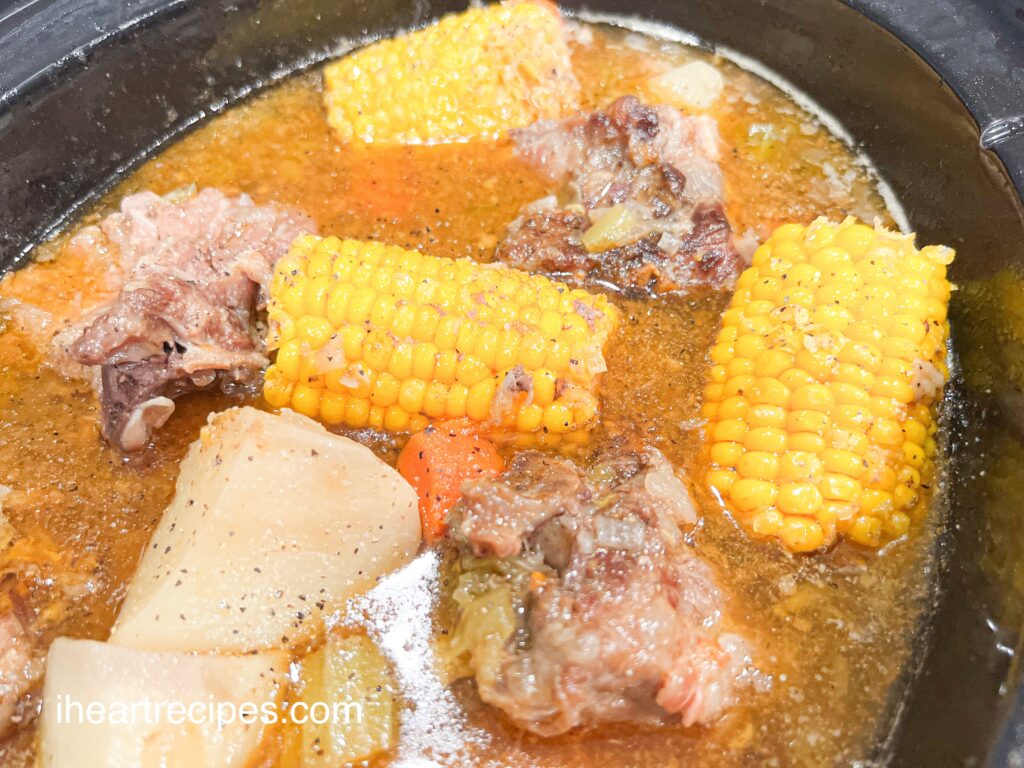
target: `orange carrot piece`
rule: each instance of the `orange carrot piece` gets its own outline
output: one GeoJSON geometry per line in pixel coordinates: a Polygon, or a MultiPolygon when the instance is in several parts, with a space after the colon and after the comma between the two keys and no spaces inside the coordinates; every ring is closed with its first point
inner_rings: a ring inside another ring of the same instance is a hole
{"type": "Polygon", "coordinates": [[[447,528],[446,520],[449,510],[460,500],[462,484],[469,480],[496,475],[504,470],[504,462],[492,443],[463,424],[457,422],[429,427],[411,437],[398,458],[397,469],[417,492],[424,539],[430,544],[445,536],[447,528]]]}

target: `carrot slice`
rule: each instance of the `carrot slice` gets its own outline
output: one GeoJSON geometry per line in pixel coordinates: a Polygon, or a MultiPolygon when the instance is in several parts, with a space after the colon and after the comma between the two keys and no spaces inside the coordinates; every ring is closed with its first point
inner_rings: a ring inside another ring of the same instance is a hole
{"type": "Polygon", "coordinates": [[[397,469],[416,491],[419,498],[419,508],[424,539],[430,544],[445,536],[447,529],[446,519],[449,511],[461,497],[461,488],[466,481],[498,474],[504,469],[504,461],[492,443],[464,424],[456,422],[430,427],[412,436],[400,454],[397,463],[397,469]]]}

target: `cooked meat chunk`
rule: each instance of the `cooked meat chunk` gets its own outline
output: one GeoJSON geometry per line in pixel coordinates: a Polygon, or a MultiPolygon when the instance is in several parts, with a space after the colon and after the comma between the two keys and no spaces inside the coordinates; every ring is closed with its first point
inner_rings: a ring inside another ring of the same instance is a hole
{"type": "Polygon", "coordinates": [[[457,509],[458,521],[456,526],[461,536],[478,556],[487,555],[506,557],[519,554],[526,538],[549,520],[559,515],[577,515],[588,489],[573,464],[569,461],[547,458],[542,454],[527,453],[519,455],[500,480],[475,484],[464,489],[461,504],[457,509]]]}
{"type": "Polygon", "coordinates": [[[589,226],[589,220],[586,215],[557,207],[556,197],[549,197],[540,200],[526,207],[519,218],[512,224],[505,240],[500,244],[497,254],[498,258],[510,266],[527,271],[564,275],[584,275],[591,267],[592,258],[583,245],[582,236],[589,226]]]}
{"type": "Polygon", "coordinates": [[[557,121],[544,121],[512,133],[519,154],[563,189],[557,197],[545,198],[526,207],[497,249],[497,259],[527,271],[554,273],[573,282],[599,281],[632,291],[659,293],[685,290],[699,286],[719,287],[731,284],[743,266],[722,207],[722,178],[717,164],[717,129],[711,117],[688,117],[668,106],[650,107],[631,96],[618,99],[608,109],[557,121]]]}
{"type": "Polygon", "coordinates": [[[223,388],[243,387],[254,383],[267,362],[256,320],[274,264],[298,234],[315,230],[312,220],[295,211],[274,206],[257,206],[245,195],[233,199],[216,190],[207,189],[176,201],[146,191],[125,198],[119,210],[76,236],[83,246],[115,252],[124,278],[118,295],[57,338],[63,352],[74,363],[99,369],[102,428],[106,438],[124,450],[139,449],[149,441],[152,430],[162,425],[174,409],[173,398],[186,392],[219,384],[223,388]]]}
{"type": "Polygon", "coordinates": [[[722,628],[723,597],[712,571],[686,541],[684,531],[696,522],[697,514],[687,488],[661,453],[650,448],[642,453],[619,451],[601,457],[585,473],[570,460],[536,452],[521,453],[502,476],[469,484],[451,522],[453,534],[463,549],[475,557],[517,558],[520,566],[544,575],[524,599],[518,631],[501,649],[499,661],[485,674],[477,674],[477,686],[482,699],[502,710],[521,727],[542,735],[555,735],[577,727],[617,721],[657,723],[675,716],[685,725],[708,722],[729,706],[747,670],[746,642],[722,628]]]}

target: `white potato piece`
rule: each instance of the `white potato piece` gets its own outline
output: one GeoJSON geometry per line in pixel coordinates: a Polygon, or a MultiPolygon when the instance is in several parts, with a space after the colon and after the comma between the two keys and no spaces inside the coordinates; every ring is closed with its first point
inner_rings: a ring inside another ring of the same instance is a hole
{"type": "Polygon", "coordinates": [[[256,762],[271,724],[263,722],[276,713],[287,678],[289,658],[283,651],[240,656],[197,655],[142,651],[94,641],[59,638],[50,647],[46,668],[40,731],[39,768],[187,768],[248,766],[256,762]]]}
{"type": "Polygon", "coordinates": [[[709,109],[719,97],[724,87],[723,77],[716,68],[702,61],[693,61],[654,77],[649,81],[648,85],[655,95],[663,99],[672,106],[693,111],[700,111],[709,109]]]}
{"type": "Polygon", "coordinates": [[[117,644],[152,650],[240,652],[294,646],[321,631],[324,615],[340,607],[344,600],[371,587],[380,576],[405,564],[417,551],[422,536],[414,488],[360,443],[332,434],[307,417],[289,411],[276,415],[245,407],[215,415],[183,460],[174,498],[166,510],[130,584],[110,641],[117,644]]]}

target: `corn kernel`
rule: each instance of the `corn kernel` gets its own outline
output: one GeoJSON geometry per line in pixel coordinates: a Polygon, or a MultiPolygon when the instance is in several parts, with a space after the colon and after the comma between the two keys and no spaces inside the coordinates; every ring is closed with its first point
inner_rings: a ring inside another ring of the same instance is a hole
{"type": "Polygon", "coordinates": [[[383,424],[384,429],[394,432],[401,432],[408,431],[410,422],[410,415],[401,406],[394,404],[385,409],[383,424]]]}
{"type": "Polygon", "coordinates": [[[407,413],[414,414],[422,412],[424,407],[424,400],[427,388],[427,383],[421,379],[413,378],[407,378],[401,382],[398,395],[398,403],[407,413]]]}
{"type": "Polygon", "coordinates": [[[766,481],[744,478],[735,481],[729,489],[730,499],[743,512],[749,514],[766,509],[774,504],[778,493],[776,486],[766,481]]]}
{"type": "Polygon", "coordinates": [[[750,394],[751,402],[757,404],[763,404],[786,408],[790,403],[790,392],[778,379],[761,378],[756,380],[750,394]]]}
{"type": "Polygon", "coordinates": [[[753,374],[755,367],[754,362],[748,358],[738,357],[733,357],[726,365],[726,369],[730,377],[749,375],[753,374]]]}
{"type": "Polygon", "coordinates": [[[484,421],[489,418],[497,384],[495,377],[487,377],[470,387],[467,403],[467,416],[476,421],[484,421]]]}
{"type": "Polygon", "coordinates": [[[817,381],[808,373],[798,368],[790,368],[782,373],[778,378],[781,383],[793,392],[803,387],[817,384],[817,381]]]}
{"type": "Polygon", "coordinates": [[[779,466],[779,473],[780,479],[792,481],[809,482],[815,482],[821,477],[823,470],[823,462],[816,454],[803,451],[790,450],[782,455],[779,466]]]}
{"type": "Polygon", "coordinates": [[[567,406],[556,402],[544,408],[543,425],[545,429],[556,434],[560,434],[569,431],[573,425],[573,414],[571,409],[567,406]]]}
{"type": "Polygon", "coordinates": [[[814,515],[823,504],[823,496],[816,486],[808,483],[785,483],[780,486],[777,501],[777,505],[780,511],[787,515],[802,515],[807,516],[814,515]]]}
{"type": "Polygon", "coordinates": [[[739,444],[733,443],[719,443],[712,448],[712,459],[725,466],[735,466],[740,477],[764,480],[770,480],[776,477],[779,471],[779,459],[772,453],[757,451],[743,451],[743,447],[739,444]],[[728,460],[718,460],[713,450],[721,446],[728,448],[722,452],[728,460]]]}
{"type": "Polygon", "coordinates": [[[284,377],[277,374],[275,367],[271,366],[267,371],[264,383],[264,396],[270,406],[274,408],[282,408],[287,406],[291,400],[293,388],[293,379],[284,377]]]}
{"type": "Polygon", "coordinates": [[[850,451],[831,449],[822,450],[821,458],[827,471],[841,474],[859,480],[863,475],[867,468],[862,457],[850,451]]]}
{"type": "Polygon", "coordinates": [[[780,540],[786,548],[793,552],[809,552],[820,548],[824,542],[824,535],[820,524],[814,520],[797,517],[785,517],[778,533],[780,540]]]}
{"type": "Polygon", "coordinates": [[[724,496],[728,495],[731,487],[739,477],[734,470],[728,470],[716,469],[710,471],[707,476],[710,486],[724,496]]]}
{"type": "Polygon", "coordinates": [[[362,360],[375,371],[386,371],[395,344],[387,331],[379,330],[371,330],[364,338],[362,353],[362,360]]]}
{"type": "Polygon", "coordinates": [[[827,472],[820,479],[818,486],[824,498],[837,501],[852,502],[859,499],[862,489],[861,484],[856,480],[844,474],[827,472]]]}
{"type": "Polygon", "coordinates": [[[464,385],[460,383],[452,383],[448,390],[445,415],[451,419],[461,418],[467,416],[467,404],[469,392],[468,388],[464,385]]]}
{"type": "Polygon", "coordinates": [[[750,517],[750,526],[755,535],[766,537],[777,535],[781,528],[783,523],[783,518],[782,514],[775,510],[765,510],[754,514],[750,517]]]}
{"type": "Polygon", "coordinates": [[[808,432],[790,433],[787,440],[787,448],[792,451],[799,451],[817,454],[824,450],[826,444],[824,439],[820,434],[808,432]]]}
{"type": "Polygon", "coordinates": [[[303,344],[299,339],[294,339],[281,346],[277,353],[275,364],[276,369],[281,377],[294,382],[298,380],[300,367],[304,357],[303,344]]]}
{"type": "Polygon", "coordinates": [[[388,373],[384,372],[377,375],[371,394],[371,401],[373,405],[385,408],[397,402],[400,386],[400,382],[388,373]]]}
{"type": "MultiPolygon", "coordinates": [[[[749,408],[749,404],[745,397],[738,396],[733,396],[722,401],[719,405],[717,413],[719,420],[726,420],[743,418],[749,408]]],[[[923,442],[924,436],[923,434],[921,440],[923,442]]]]}
{"type": "Polygon", "coordinates": [[[861,479],[863,485],[869,488],[891,492],[897,487],[897,479],[895,471],[889,466],[885,464],[870,464],[861,479]]]}
{"type": "Polygon", "coordinates": [[[779,406],[762,404],[755,404],[746,411],[745,420],[751,428],[760,427],[774,427],[781,428],[786,425],[787,413],[785,409],[779,406]]]}
{"type": "Polygon", "coordinates": [[[854,519],[847,529],[847,534],[852,541],[861,545],[874,548],[879,546],[881,541],[882,527],[882,521],[876,518],[865,515],[861,515],[854,519]]]}
{"type": "Polygon", "coordinates": [[[876,418],[868,430],[867,435],[870,440],[877,445],[895,447],[900,446],[903,442],[904,435],[900,424],[894,420],[883,418],[876,418]]]}
{"type": "Polygon", "coordinates": [[[744,453],[744,449],[742,443],[734,442],[718,442],[713,444],[710,450],[710,458],[715,465],[730,467],[735,466],[737,462],[744,453]]]}
{"type": "Polygon", "coordinates": [[[427,384],[424,394],[422,410],[425,415],[433,419],[439,419],[445,416],[447,405],[448,391],[448,387],[439,381],[435,380],[427,384]]]}
{"type": "Polygon", "coordinates": [[[292,408],[299,413],[315,419],[319,413],[319,405],[321,393],[320,389],[304,384],[296,384],[294,388],[291,403],[292,408]]]}
{"type": "Polygon", "coordinates": [[[793,409],[826,412],[835,404],[833,393],[827,386],[820,384],[810,384],[794,391],[791,400],[791,405],[793,409]]]}
{"type": "Polygon", "coordinates": [[[754,375],[760,378],[778,378],[782,373],[793,365],[794,356],[782,350],[772,349],[767,349],[758,353],[754,360],[754,375]]]}
{"type": "Polygon", "coordinates": [[[892,492],[894,506],[898,509],[908,509],[912,508],[917,504],[919,497],[918,493],[905,485],[897,485],[892,492]]]}
{"type": "Polygon", "coordinates": [[[748,430],[742,441],[745,448],[754,451],[763,451],[777,453],[784,451],[787,444],[788,435],[783,429],[769,427],[759,427],[748,430]]]}
{"type": "Polygon", "coordinates": [[[748,375],[734,377],[726,381],[721,392],[721,400],[732,396],[752,394],[756,381],[755,377],[748,375]]]}
{"type": "Polygon", "coordinates": [[[823,435],[830,425],[830,419],[826,413],[816,410],[790,410],[786,416],[786,428],[790,433],[803,432],[812,432],[823,435]]]}
{"type": "Polygon", "coordinates": [[[412,377],[413,373],[413,355],[414,345],[408,341],[402,341],[395,344],[387,368],[388,372],[400,381],[404,381],[412,377]]]}
{"type": "Polygon", "coordinates": [[[529,405],[524,405],[519,411],[516,418],[516,426],[518,431],[523,432],[531,432],[535,431],[541,427],[543,422],[544,410],[540,405],[534,403],[529,405]]]}
{"type": "Polygon", "coordinates": [[[457,365],[456,372],[456,378],[459,382],[467,387],[471,387],[490,376],[491,372],[487,366],[474,356],[470,355],[464,355],[457,365]]]}
{"type": "Polygon", "coordinates": [[[368,412],[367,424],[371,429],[378,430],[382,430],[384,426],[386,411],[385,407],[377,405],[371,405],[368,412]]]}
{"type": "Polygon", "coordinates": [[[713,427],[711,435],[712,439],[716,442],[743,442],[749,428],[745,421],[741,419],[731,419],[720,421],[713,427]]]}
{"type": "Polygon", "coordinates": [[[871,515],[877,517],[882,517],[892,512],[894,508],[893,496],[889,492],[875,489],[865,489],[861,495],[860,504],[861,512],[866,515],[871,515]]]}
{"type": "Polygon", "coordinates": [[[343,395],[329,391],[325,391],[320,395],[319,412],[319,417],[325,424],[332,425],[343,423],[347,404],[347,398],[343,395]]]}
{"type": "Polygon", "coordinates": [[[901,448],[904,461],[910,466],[920,471],[926,459],[924,449],[920,445],[908,441],[903,443],[901,448]]]}

